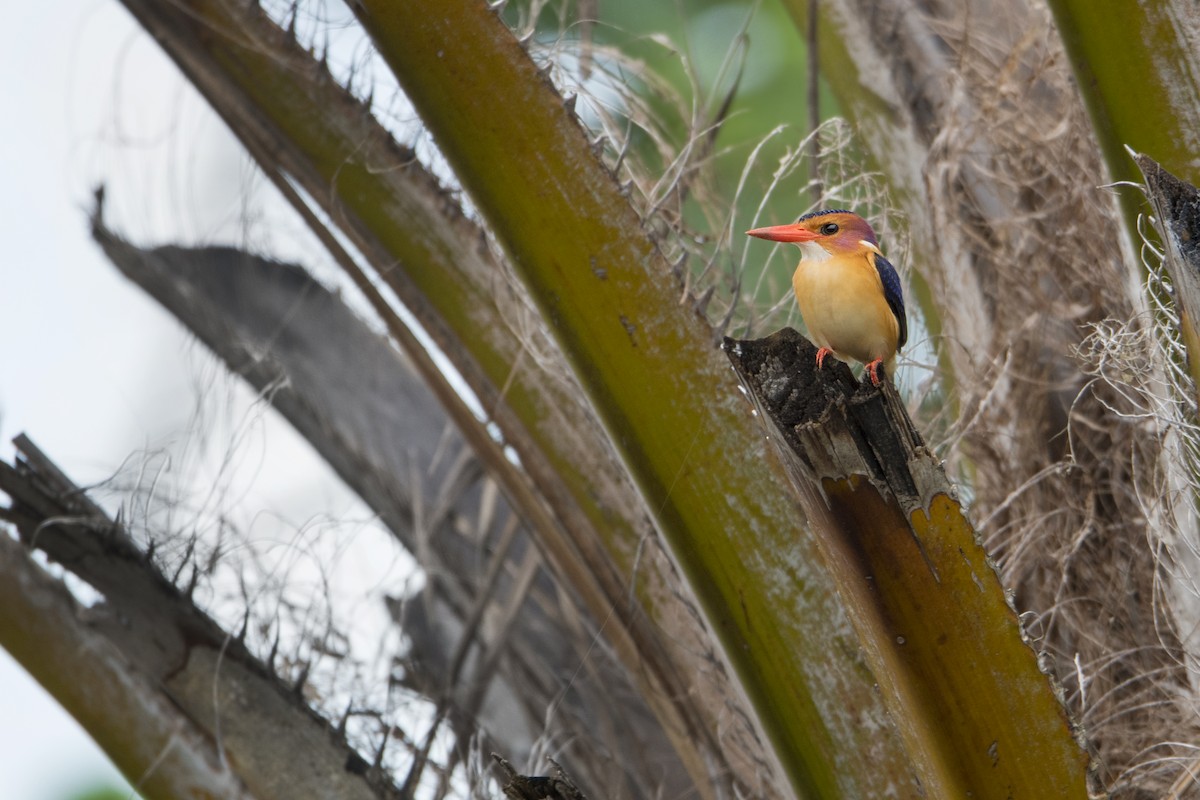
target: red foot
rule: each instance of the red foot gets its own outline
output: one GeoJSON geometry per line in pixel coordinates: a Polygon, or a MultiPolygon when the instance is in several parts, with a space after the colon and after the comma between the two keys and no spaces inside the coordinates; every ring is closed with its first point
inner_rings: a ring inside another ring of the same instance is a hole
{"type": "Polygon", "coordinates": [[[824,347],[820,347],[817,352],[816,357],[816,365],[818,369],[823,368],[823,363],[826,358],[827,357],[832,354],[832,350],[824,347]]]}
{"type": "Polygon", "coordinates": [[[865,369],[874,387],[878,387],[880,384],[880,369],[883,361],[882,357],[867,364],[865,369]]]}

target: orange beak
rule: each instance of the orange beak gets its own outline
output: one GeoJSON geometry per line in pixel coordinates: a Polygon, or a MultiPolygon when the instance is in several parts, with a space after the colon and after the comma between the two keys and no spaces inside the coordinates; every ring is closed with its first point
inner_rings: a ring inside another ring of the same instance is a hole
{"type": "Polygon", "coordinates": [[[750,236],[767,240],[785,243],[797,243],[813,241],[819,238],[818,234],[796,224],[787,224],[755,229],[745,232],[750,236]]]}

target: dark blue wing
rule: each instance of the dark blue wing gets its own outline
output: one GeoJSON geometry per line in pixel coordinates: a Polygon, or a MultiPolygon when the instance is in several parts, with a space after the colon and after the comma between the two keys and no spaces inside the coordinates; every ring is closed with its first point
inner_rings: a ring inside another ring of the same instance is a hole
{"type": "Polygon", "coordinates": [[[895,268],[883,256],[872,254],[874,261],[874,265],[882,282],[886,301],[898,322],[899,335],[897,347],[898,351],[907,342],[907,326],[902,287],[900,278],[895,268]]]}

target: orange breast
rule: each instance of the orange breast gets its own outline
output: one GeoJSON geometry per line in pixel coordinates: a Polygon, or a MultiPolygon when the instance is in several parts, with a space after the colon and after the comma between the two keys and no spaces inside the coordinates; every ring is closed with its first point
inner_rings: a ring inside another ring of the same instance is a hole
{"type": "Polygon", "coordinates": [[[887,370],[892,374],[891,361],[896,354],[899,330],[897,321],[886,301],[881,281],[873,265],[864,257],[832,257],[822,260],[802,259],[793,276],[793,284],[801,314],[810,336],[818,346],[830,348],[840,358],[867,363],[881,358],[888,362],[887,370]]]}

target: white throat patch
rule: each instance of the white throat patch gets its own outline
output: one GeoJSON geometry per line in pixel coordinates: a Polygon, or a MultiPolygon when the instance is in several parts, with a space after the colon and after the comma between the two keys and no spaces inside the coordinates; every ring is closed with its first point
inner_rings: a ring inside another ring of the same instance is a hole
{"type": "Polygon", "coordinates": [[[798,242],[801,249],[803,259],[818,262],[827,260],[832,256],[821,244],[815,241],[798,242]]]}

